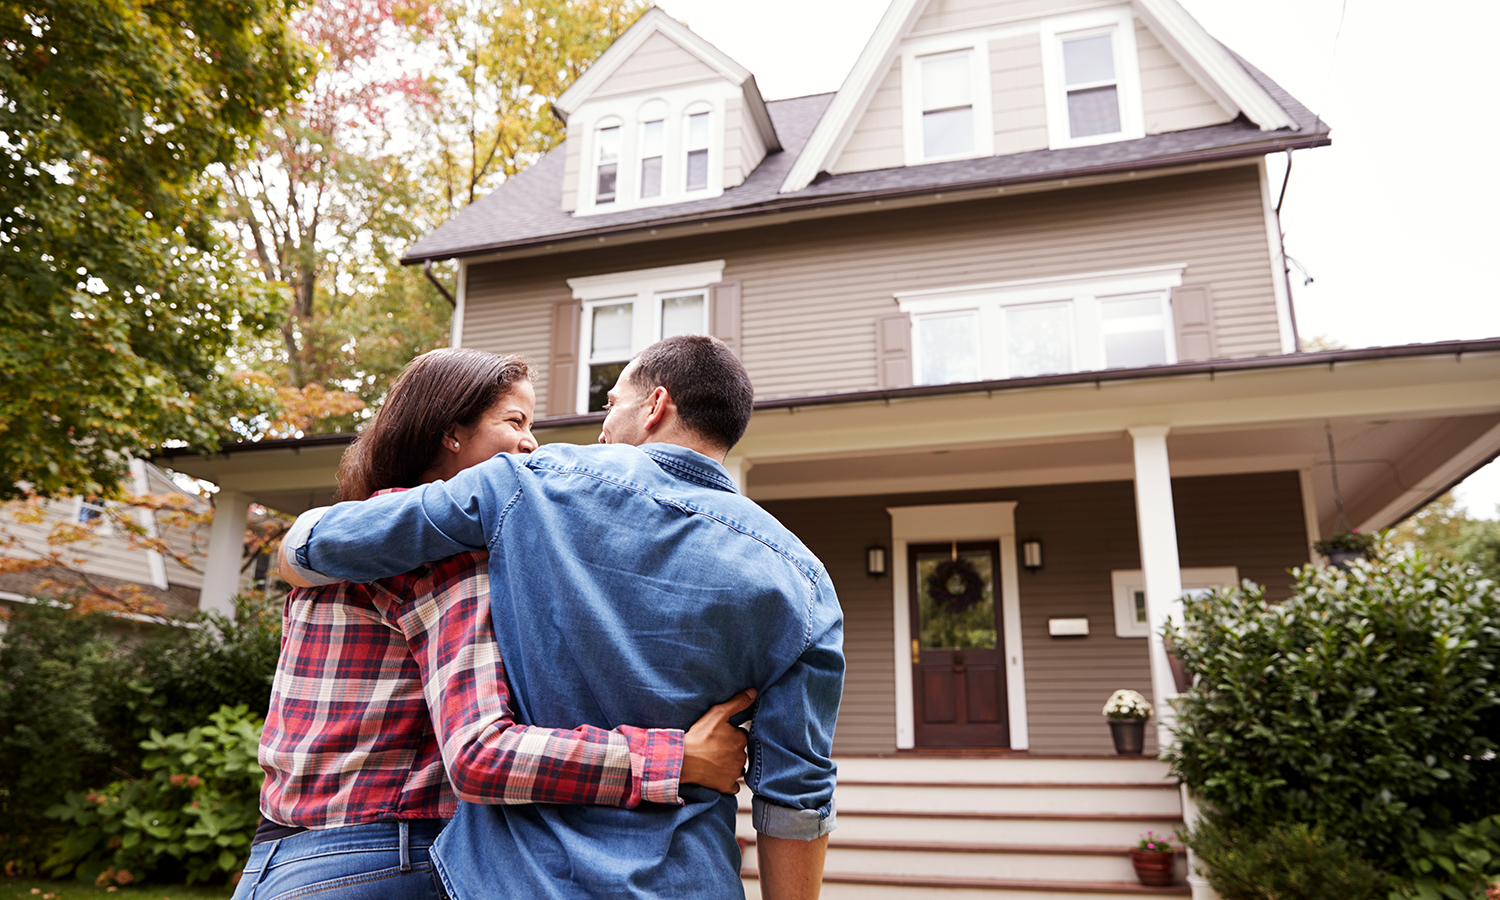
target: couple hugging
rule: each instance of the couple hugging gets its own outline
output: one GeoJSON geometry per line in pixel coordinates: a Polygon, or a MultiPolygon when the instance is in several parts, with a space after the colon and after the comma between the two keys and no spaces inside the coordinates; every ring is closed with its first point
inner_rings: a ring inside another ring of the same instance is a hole
{"type": "Polygon", "coordinates": [[[721,463],[749,424],[753,393],[747,373],[727,347],[711,337],[687,336],[657,342],[629,362],[611,391],[599,446],[550,445],[539,450],[531,432],[534,398],[529,367],[520,360],[472,350],[434,350],[411,363],[340,463],[339,501],[303,514],[283,541],[282,574],[297,587],[286,603],[283,645],[261,747],[263,820],[234,898],[665,898],[742,898],[733,795],[740,774],[751,790],[761,893],[768,900],[817,897],[834,810],[831,742],[844,675],[841,611],[826,569],[797,538],[737,490],[721,463]]]}

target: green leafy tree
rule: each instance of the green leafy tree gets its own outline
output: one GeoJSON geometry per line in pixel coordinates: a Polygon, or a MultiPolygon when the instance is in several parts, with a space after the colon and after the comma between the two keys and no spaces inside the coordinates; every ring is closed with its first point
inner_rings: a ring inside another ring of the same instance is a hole
{"type": "Polygon", "coordinates": [[[113,493],[123,473],[122,453],[138,453],[174,440],[205,447],[216,445],[240,393],[221,365],[239,335],[273,324],[281,303],[278,293],[242,272],[236,254],[215,230],[218,196],[208,170],[233,161],[261,127],[267,112],[285,102],[300,85],[306,58],[288,27],[289,0],[18,0],[0,5],[0,261],[0,454],[7,462],[0,498],[18,496],[17,480],[46,496],[68,489],[87,495],[113,493]]]}
{"type": "Polygon", "coordinates": [[[1475,569],[1485,577],[1500,583],[1500,521],[1489,519],[1475,519],[1457,500],[1452,492],[1447,492],[1397,526],[1389,537],[1396,547],[1461,563],[1475,569]]]}

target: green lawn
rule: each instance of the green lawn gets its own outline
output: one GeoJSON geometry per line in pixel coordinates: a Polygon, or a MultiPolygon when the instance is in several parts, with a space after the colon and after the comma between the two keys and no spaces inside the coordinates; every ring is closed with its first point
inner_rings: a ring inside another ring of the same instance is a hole
{"type": "Polygon", "coordinates": [[[75,880],[53,881],[34,879],[7,879],[0,883],[0,900],[79,900],[83,898],[109,898],[113,900],[227,900],[233,893],[232,888],[225,886],[144,884],[124,886],[112,890],[101,888],[75,880]]]}

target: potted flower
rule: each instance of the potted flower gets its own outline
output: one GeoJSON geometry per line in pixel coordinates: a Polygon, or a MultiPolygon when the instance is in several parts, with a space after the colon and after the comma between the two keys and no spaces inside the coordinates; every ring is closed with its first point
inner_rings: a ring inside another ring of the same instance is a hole
{"type": "Polygon", "coordinates": [[[1123,689],[1113,692],[1103,709],[1103,714],[1108,720],[1117,754],[1138,756],[1143,752],[1145,724],[1152,714],[1152,706],[1139,692],[1123,689]]]}
{"type": "Polygon", "coordinates": [[[1156,837],[1151,830],[1141,835],[1140,841],[1130,852],[1131,861],[1140,882],[1147,886],[1171,886],[1174,882],[1173,870],[1175,850],[1171,842],[1172,838],[1164,839],[1156,837]]]}
{"type": "Polygon", "coordinates": [[[1367,556],[1376,543],[1376,536],[1371,534],[1362,534],[1356,529],[1334,535],[1326,540],[1315,542],[1314,547],[1317,552],[1327,558],[1333,566],[1346,569],[1353,560],[1367,556]]]}

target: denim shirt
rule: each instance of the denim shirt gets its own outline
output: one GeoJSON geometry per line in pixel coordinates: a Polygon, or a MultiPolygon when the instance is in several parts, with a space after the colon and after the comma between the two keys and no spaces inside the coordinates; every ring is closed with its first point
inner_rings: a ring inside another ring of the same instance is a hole
{"type": "MultiPolygon", "coordinates": [[[[549,445],[528,456],[498,456],[440,483],[304,514],[287,538],[295,569],[314,582],[375,580],[464,551],[489,550],[493,621],[521,722],[558,727],[631,725],[686,729],[713,704],[756,686],[748,775],[756,831],[777,837],[811,840],[833,829],[835,766],[829,755],[844,675],[841,610],[825,568],[796,537],[736,489],[721,465],[693,451],[666,443],[638,447],[549,445]]],[[[644,804],[636,810],[582,806],[476,806],[464,803],[437,845],[438,868],[451,895],[469,900],[513,889],[516,896],[741,897],[733,797],[691,784],[681,786],[682,806],[644,804]]]]}

